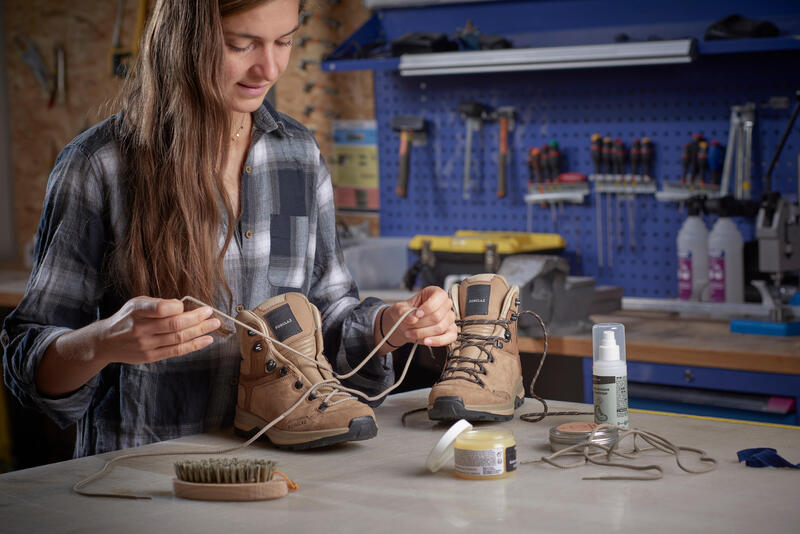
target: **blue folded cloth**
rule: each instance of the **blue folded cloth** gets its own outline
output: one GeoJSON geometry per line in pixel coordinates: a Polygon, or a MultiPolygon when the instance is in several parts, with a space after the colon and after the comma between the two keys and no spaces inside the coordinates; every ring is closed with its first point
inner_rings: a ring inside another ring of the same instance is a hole
{"type": "Polygon", "coordinates": [[[744,461],[748,467],[784,467],[800,469],[800,464],[795,465],[789,462],[779,455],[777,453],[776,449],[768,448],[752,448],[738,451],[737,455],[740,462],[744,461]]]}

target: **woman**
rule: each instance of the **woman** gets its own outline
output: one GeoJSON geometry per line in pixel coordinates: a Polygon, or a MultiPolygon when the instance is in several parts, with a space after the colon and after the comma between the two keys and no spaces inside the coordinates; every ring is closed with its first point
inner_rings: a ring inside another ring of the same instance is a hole
{"type": "MultiPolygon", "coordinates": [[[[442,346],[457,338],[449,297],[439,288],[426,288],[408,301],[387,306],[376,299],[361,300],[344,264],[336,238],[330,177],[311,134],[297,122],[275,111],[263,98],[286,68],[302,5],[296,0],[162,0],[154,7],[134,70],[120,95],[121,111],[76,138],[61,152],[51,175],[36,240],[34,268],[23,300],[5,322],[3,336],[5,381],[24,405],[37,407],[63,426],[78,422],[76,457],[229,426],[232,422],[240,355],[235,336],[214,340],[210,334],[222,326],[208,306],[186,311],[179,298],[189,294],[226,311],[252,309],[269,298],[288,291],[301,291],[321,312],[326,352],[340,369],[360,360],[408,308],[418,307],[388,341],[395,347],[409,341],[442,346]]],[[[390,362],[380,357],[353,383],[373,394],[393,381],[390,362]]]]}

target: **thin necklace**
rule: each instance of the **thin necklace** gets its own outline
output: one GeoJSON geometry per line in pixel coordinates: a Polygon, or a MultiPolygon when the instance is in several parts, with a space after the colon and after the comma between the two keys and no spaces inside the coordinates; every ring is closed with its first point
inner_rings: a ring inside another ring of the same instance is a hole
{"type": "Polygon", "coordinates": [[[237,131],[233,134],[231,138],[234,142],[238,140],[240,137],[244,127],[244,123],[246,118],[246,114],[244,114],[241,123],[237,131]]]}

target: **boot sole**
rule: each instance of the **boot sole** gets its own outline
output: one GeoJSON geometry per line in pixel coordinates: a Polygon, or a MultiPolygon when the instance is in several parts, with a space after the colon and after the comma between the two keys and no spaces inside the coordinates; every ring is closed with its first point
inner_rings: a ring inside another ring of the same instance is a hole
{"type": "MultiPolygon", "coordinates": [[[[259,440],[267,441],[275,447],[282,450],[298,451],[329,446],[344,442],[365,440],[373,438],[377,435],[378,428],[374,419],[368,415],[351,419],[348,428],[334,429],[319,431],[295,432],[279,430],[273,427],[261,436],[259,440]]],[[[256,435],[267,422],[263,422],[260,426],[251,427],[247,430],[241,427],[241,419],[250,419],[250,424],[255,416],[242,417],[242,412],[237,411],[237,418],[234,434],[248,439],[256,435]]]]}
{"type": "Polygon", "coordinates": [[[465,406],[463,398],[455,396],[444,396],[436,398],[433,404],[428,407],[428,413],[429,419],[439,421],[455,421],[461,419],[465,419],[472,422],[480,422],[507,421],[513,419],[514,411],[524,403],[524,390],[520,379],[516,387],[513,408],[509,405],[491,406],[465,406]]]}
{"type": "MultiPolygon", "coordinates": [[[[480,411],[467,409],[464,405],[463,400],[459,397],[440,397],[435,400],[433,405],[429,408],[428,413],[429,419],[439,421],[455,421],[461,419],[465,419],[471,422],[489,422],[508,421],[513,419],[514,413],[506,414],[493,413],[488,411],[480,411]]],[[[519,398],[515,398],[514,405],[514,410],[523,404],[523,399],[519,398]]]]}

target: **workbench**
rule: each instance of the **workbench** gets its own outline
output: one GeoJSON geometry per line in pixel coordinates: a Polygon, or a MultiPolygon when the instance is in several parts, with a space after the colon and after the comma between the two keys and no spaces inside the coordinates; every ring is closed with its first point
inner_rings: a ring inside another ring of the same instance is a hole
{"type": "MultiPolygon", "coordinates": [[[[390,396],[375,412],[380,430],[375,439],[304,452],[279,451],[260,441],[236,456],[277,460],[278,468],[297,483],[300,489],[279,500],[247,503],[185,501],[172,495],[173,463],[182,456],[135,458],[118,463],[110,474],[89,486],[89,490],[147,494],[153,500],[130,500],[86,497],[71,493],[72,484],[101,468],[106,460],[120,453],[109,453],[0,475],[1,531],[8,533],[70,532],[91,533],[192,532],[197,534],[227,532],[407,532],[440,534],[451,531],[530,532],[592,532],[705,533],[756,532],[760,534],[797,532],[796,505],[800,487],[800,470],[748,467],[737,462],[738,449],[769,446],[791,462],[800,462],[800,429],[650,413],[631,413],[631,426],[658,433],[677,444],[705,449],[718,463],[716,470],[695,476],[684,472],[664,453],[649,452],[643,462],[663,465],[664,477],[653,481],[585,481],[582,477],[609,473],[609,468],[587,465],[564,470],[541,463],[524,464],[506,479],[474,481],[455,478],[452,461],[434,475],[425,469],[425,457],[449,425],[431,422],[423,412],[408,416],[406,428],[401,425],[401,414],[426,404],[428,389],[390,396]]],[[[569,420],[591,420],[591,416],[552,416],[538,423],[526,423],[517,416],[540,408],[528,398],[512,421],[496,424],[513,430],[520,462],[548,454],[548,428],[569,420]]],[[[230,432],[197,435],[132,449],[125,452],[162,452],[201,447],[215,449],[242,443],[230,432]]],[[[552,401],[551,410],[566,409],[591,410],[591,406],[552,401]]],[[[688,467],[698,467],[695,455],[685,452],[681,457],[688,467]]],[[[616,474],[642,474],[627,470],[614,470],[616,474]]]]}
{"type": "MultiPolygon", "coordinates": [[[[652,312],[621,312],[612,314],[591,316],[593,323],[616,322],[625,324],[628,381],[743,393],[789,397],[795,399],[794,424],[800,423],[800,337],[779,337],[731,333],[727,321],[680,318],[673,314],[652,312]]],[[[592,343],[591,335],[550,338],[549,353],[558,355],[583,357],[583,402],[592,402],[592,343]]],[[[521,353],[539,353],[542,349],[541,339],[520,337],[519,344],[521,353]]]]}

